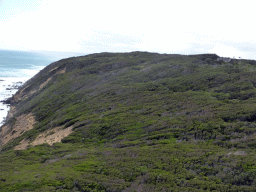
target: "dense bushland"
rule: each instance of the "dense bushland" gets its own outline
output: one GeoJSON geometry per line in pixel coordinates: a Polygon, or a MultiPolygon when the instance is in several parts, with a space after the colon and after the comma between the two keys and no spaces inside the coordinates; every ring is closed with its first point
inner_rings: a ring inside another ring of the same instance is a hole
{"type": "MultiPolygon", "coordinates": [[[[193,55],[174,55],[140,52],[130,53],[101,53],[61,60],[48,66],[23,86],[27,94],[34,90],[38,90],[27,98],[17,102],[11,97],[10,102],[18,111],[16,116],[23,113],[34,113],[38,122],[34,128],[2,147],[0,157],[0,187],[2,191],[158,191],[256,191],[256,173],[255,154],[256,115],[256,68],[255,61],[234,59],[229,62],[218,61],[218,56],[213,54],[193,55]],[[45,144],[33,147],[29,146],[27,150],[17,151],[12,150],[22,139],[28,139],[31,143],[41,132],[60,126],[68,127],[74,125],[74,133],[63,139],[61,143],[57,143],[52,146],[45,144]],[[51,77],[51,79],[41,90],[39,86],[51,77]],[[65,73],[56,73],[65,69],[65,73]]],[[[6,123],[14,123],[15,116],[6,123]]]]}

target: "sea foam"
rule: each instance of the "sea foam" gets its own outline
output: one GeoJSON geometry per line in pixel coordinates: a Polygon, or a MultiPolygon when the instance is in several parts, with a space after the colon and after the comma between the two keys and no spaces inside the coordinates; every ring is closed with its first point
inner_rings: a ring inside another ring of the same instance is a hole
{"type": "MultiPolygon", "coordinates": [[[[30,77],[4,77],[0,78],[0,101],[4,101],[9,98],[13,96],[18,90],[19,87],[27,81],[30,77]]],[[[2,126],[8,113],[9,109],[9,105],[2,102],[0,102],[0,126],[2,126]]]]}

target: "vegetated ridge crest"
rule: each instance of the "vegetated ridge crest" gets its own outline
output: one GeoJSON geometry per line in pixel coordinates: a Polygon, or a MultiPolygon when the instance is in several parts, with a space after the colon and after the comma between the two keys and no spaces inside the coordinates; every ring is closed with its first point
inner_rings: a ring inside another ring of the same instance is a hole
{"type": "Polygon", "coordinates": [[[0,180],[0,187],[11,191],[26,190],[54,191],[58,190],[103,191],[130,191],[134,190],[147,191],[195,191],[199,190],[218,191],[255,191],[255,166],[256,104],[256,61],[251,60],[224,58],[214,54],[187,55],[151,53],[147,52],[132,52],[130,53],[99,53],[59,60],[47,66],[22,86],[15,95],[6,101],[11,105],[5,124],[1,127],[0,138],[1,151],[0,158],[6,168],[1,167],[0,180]]]}

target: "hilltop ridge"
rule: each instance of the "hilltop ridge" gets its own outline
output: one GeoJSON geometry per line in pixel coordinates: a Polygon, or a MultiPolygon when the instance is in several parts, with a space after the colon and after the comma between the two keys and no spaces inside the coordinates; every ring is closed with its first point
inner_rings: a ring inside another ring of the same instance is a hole
{"type": "Polygon", "coordinates": [[[122,191],[237,191],[255,191],[255,170],[256,98],[256,61],[251,60],[224,58],[214,54],[187,55],[138,52],[130,53],[100,53],[63,59],[49,65],[24,84],[15,95],[6,101],[11,105],[5,124],[1,127],[0,138],[1,151],[0,157],[2,161],[0,177],[0,188],[10,191],[122,191]]]}

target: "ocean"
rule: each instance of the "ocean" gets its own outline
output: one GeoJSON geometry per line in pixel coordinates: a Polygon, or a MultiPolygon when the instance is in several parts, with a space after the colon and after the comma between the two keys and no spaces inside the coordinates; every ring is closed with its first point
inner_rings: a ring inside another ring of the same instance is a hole
{"type": "MultiPolygon", "coordinates": [[[[18,88],[19,87],[36,74],[46,66],[57,60],[68,57],[82,55],[86,55],[79,53],[71,53],[49,52],[30,52],[20,51],[0,50],[0,101],[4,101],[5,100],[10,97],[17,92],[18,88]]],[[[1,102],[0,103],[0,126],[2,126],[9,110],[9,106],[1,102]]]]}

